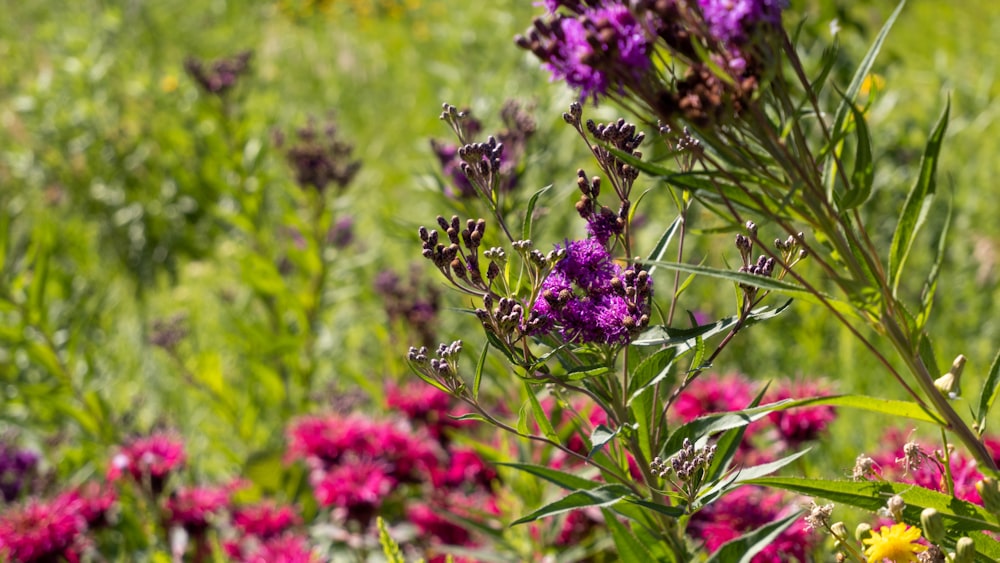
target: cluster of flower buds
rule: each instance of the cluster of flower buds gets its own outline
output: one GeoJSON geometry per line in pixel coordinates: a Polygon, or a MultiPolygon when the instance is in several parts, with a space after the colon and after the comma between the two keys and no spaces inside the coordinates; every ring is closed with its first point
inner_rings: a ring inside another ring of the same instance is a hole
{"type": "Polygon", "coordinates": [[[638,131],[636,125],[628,122],[621,118],[611,123],[597,123],[590,119],[584,121],[582,117],[582,107],[577,101],[571,104],[568,112],[563,113],[563,119],[575,129],[587,143],[600,167],[606,172],[626,214],[630,205],[629,196],[634,181],[638,178],[639,170],[616,156],[611,149],[628,155],[636,159],[642,159],[642,152],[638,150],[645,138],[645,133],[638,131]],[[587,134],[597,142],[591,143],[587,134]]]}
{"type": "MultiPolygon", "coordinates": [[[[329,119],[324,123],[320,131],[314,119],[310,119],[307,124],[296,132],[297,142],[287,149],[286,157],[295,172],[296,182],[303,188],[312,188],[322,194],[331,183],[342,191],[351,183],[361,166],[361,162],[352,158],[354,148],[352,144],[346,142],[339,138],[337,124],[329,119]]],[[[275,137],[276,145],[280,147],[284,144],[283,136],[278,133],[275,137]]]]}
{"type": "Polygon", "coordinates": [[[460,393],[464,388],[464,383],[458,375],[458,359],[462,349],[462,341],[458,340],[448,344],[440,344],[434,358],[430,358],[427,347],[416,348],[410,347],[408,354],[408,359],[411,365],[421,376],[442,386],[449,391],[456,394],[460,393]]]}
{"type": "Polygon", "coordinates": [[[184,63],[184,68],[204,92],[222,97],[226,95],[237,83],[240,77],[249,70],[249,64],[252,57],[252,51],[245,51],[233,56],[217,60],[207,64],[196,57],[188,57],[184,63]]]}
{"type": "Polygon", "coordinates": [[[584,170],[580,169],[578,173],[577,184],[582,194],[575,207],[580,216],[587,221],[587,228],[589,233],[603,244],[607,244],[610,239],[623,233],[628,215],[628,208],[624,200],[617,213],[606,206],[600,206],[597,202],[600,191],[601,180],[598,176],[588,179],[584,170]]]}
{"type": "Polygon", "coordinates": [[[453,216],[450,222],[438,215],[437,223],[447,236],[449,244],[445,246],[441,241],[437,230],[429,230],[425,227],[420,227],[418,233],[422,242],[422,255],[436,266],[452,284],[464,292],[477,295],[484,295],[493,293],[491,286],[493,280],[501,273],[495,261],[490,261],[484,276],[479,259],[479,248],[485,235],[486,221],[481,218],[477,220],[468,219],[463,230],[458,216],[453,216]]]}
{"type": "Polygon", "coordinates": [[[654,474],[670,483],[680,492],[686,496],[689,504],[694,502],[706,473],[714,459],[717,447],[713,444],[701,449],[695,449],[694,445],[689,439],[685,438],[679,451],[665,461],[659,457],[654,458],[650,464],[650,469],[654,474]]]}

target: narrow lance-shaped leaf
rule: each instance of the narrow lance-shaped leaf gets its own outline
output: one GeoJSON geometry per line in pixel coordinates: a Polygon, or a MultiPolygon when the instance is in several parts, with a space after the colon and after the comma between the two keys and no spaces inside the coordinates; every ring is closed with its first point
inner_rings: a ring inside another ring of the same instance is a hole
{"type": "Polygon", "coordinates": [[[484,346],[476,366],[474,377],[472,392],[473,399],[478,399],[479,391],[490,344],[487,341],[484,346]]]}
{"type": "Polygon", "coordinates": [[[571,474],[547,467],[532,464],[509,462],[497,462],[496,465],[510,467],[528,473],[557,485],[565,489],[572,490],[590,490],[598,487],[600,483],[571,474]]]}
{"type": "Polygon", "coordinates": [[[872,139],[864,115],[852,101],[849,106],[854,119],[856,130],[856,146],[854,168],[850,177],[850,183],[841,199],[840,210],[848,210],[859,206],[867,200],[871,193],[874,174],[874,169],[872,153],[872,139]]]}
{"type": "Polygon", "coordinates": [[[921,292],[921,309],[916,319],[916,327],[919,331],[926,325],[931,312],[937,287],[940,268],[947,251],[947,240],[953,214],[953,199],[949,197],[945,222],[940,231],[937,246],[936,257],[928,274],[921,292]]]}
{"type": "Polygon", "coordinates": [[[918,177],[904,203],[899,222],[896,227],[890,249],[889,264],[889,279],[894,296],[896,295],[904,266],[916,235],[925,221],[936,190],[936,172],[939,155],[947,125],[950,109],[949,101],[926,145],[921,161],[918,177]]]}
{"type": "Polygon", "coordinates": [[[1000,351],[994,359],[980,395],[980,399],[977,418],[979,422],[979,430],[981,434],[985,431],[987,416],[1000,393],[1000,351]]]}
{"type": "Polygon", "coordinates": [[[631,490],[626,486],[619,484],[608,484],[589,490],[577,490],[559,500],[544,506],[523,517],[518,519],[511,523],[512,526],[567,512],[575,509],[592,506],[603,507],[609,507],[627,498],[632,496],[631,490]]]}
{"type": "Polygon", "coordinates": [[[525,391],[528,395],[534,419],[544,435],[551,440],[558,441],[558,437],[551,423],[531,387],[526,381],[525,384],[525,391]]]}
{"type": "MultiPolygon", "coordinates": [[[[647,261],[652,262],[657,262],[662,260],[674,235],[678,230],[682,222],[682,217],[678,216],[673,221],[668,228],[664,231],[648,256],[647,261]]],[[[649,267],[648,274],[652,277],[657,268],[655,264],[649,267]]]]}
{"type": "Polygon", "coordinates": [[[617,553],[617,556],[623,561],[652,561],[653,557],[651,553],[635,535],[631,530],[619,521],[617,516],[607,509],[602,509],[605,521],[612,535],[617,553]]]}
{"type": "Polygon", "coordinates": [[[553,185],[549,185],[535,192],[529,200],[527,206],[522,227],[522,240],[529,240],[531,237],[534,210],[537,204],[539,197],[550,189],[553,185]]]}

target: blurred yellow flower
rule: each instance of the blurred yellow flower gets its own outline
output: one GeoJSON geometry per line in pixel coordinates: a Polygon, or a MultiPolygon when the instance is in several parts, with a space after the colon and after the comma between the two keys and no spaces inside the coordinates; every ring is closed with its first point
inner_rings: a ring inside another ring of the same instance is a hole
{"type": "Polygon", "coordinates": [[[877,533],[873,531],[869,537],[863,540],[863,543],[869,546],[865,551],[868,563],[881,563],[886,560],[895,563],[913,563],[918,561],[917,554],[927,550],[927,546],[915,543],[921,536],[921,530],[916,527],[909,527],[902,522],[889,527],[883,525],[877,533]]]}
{"type": "Polygon", "coordinates": [[[163,76],[160,82],[160,87],[163,92],[167,93],[171,93],[175,91],[179,85],[177,76],[171,74],[163,76]]]}
{"type": "Polygon", "coordinates": [[[884,87],[886,82],[884,77],[878,74],[870,73],[864,79],[860,87],[860,92],[865,95],[874,95],[881,91],[884,87]]]}

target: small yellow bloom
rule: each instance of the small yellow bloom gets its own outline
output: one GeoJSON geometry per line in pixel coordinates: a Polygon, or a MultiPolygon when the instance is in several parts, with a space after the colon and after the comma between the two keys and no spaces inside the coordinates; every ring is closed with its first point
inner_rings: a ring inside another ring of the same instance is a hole
{"type": "Polygon", "coordinates": [[[871,536],[863,540],[864,544],[869,546],[865,551],[868,563],[881,563],[886,560],[895,563],[913,563],[918,561],[916,554],[928,550],[927,546],[914,543],[921,538],[921,530],[916,527],[909,527],[905,524],[899,523],[890,527],[882,526],[878,532],[872,532],[871,536]]]}
{"type": "Polygon", "coordinates": [[[160,87],[163,92],[168,93],[172,93],[177,89],[178,85],[178,80],[176,76],[172,75],[166,75],[161,79],[160,83],[160,87]]]}
{"type": "Polygon", "coordinates": [[[866,95],[876,95],[884,88],[886,81],[884,77],[878,74],[872,73],[865,77],[860,87],[861,94],[866,95]]]}

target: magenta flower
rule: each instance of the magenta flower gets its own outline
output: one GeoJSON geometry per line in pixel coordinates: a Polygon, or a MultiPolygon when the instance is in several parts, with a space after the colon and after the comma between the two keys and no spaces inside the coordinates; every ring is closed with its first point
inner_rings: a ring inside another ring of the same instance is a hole
{"type": "MultiPolygon", "coordinates": [[[[768,415],[783,442],[793,449],[808,441],[817,440],[836,417],[836,410],[831,406],[824,405],[812,407],[802,407],[773,412],[768,415]]],[[[829,391],[819,384],[807,381],[782,385],[770,399],[771,403],[786,399],[794,399],[816,397],[828,395],[829,391]]]]}
{"type": "Polygon", "coordinates": [[[436,488],[458,489],[464,485],[476,487],[489,491],[492,483],[497,477],[496,471],[487,465],[485,461],[474,450],[465,448],[454,448],[449,451],[448,459],[448,465],[434,472],[431,480],[436,488]]]}
{"type": "MultiPolygon", "coordinates": [[[[780,492],[771,493],[760,487],[742,486],[692,516],[688,531],[703,541],[709,553],[714,553],[725,543],[742,535],[755,530],[780,518],[796,508],[795,503],[788,502],[780,492]]],[[[806,562],[811,549],[820,540],[819,536],[806,530],[805,522],[800,518],[783,532],[762,551],[752,558],[752,563],[787,563],[791,561],[806,562]]]]}
{"type": "Polygon", "coordinates": [[[702,375],[689,385],[676,401],[674,405],[673,412],[686,422],[707,414],[742,410],[750,404],[754,396],[754,384],[740,374],[734,373],[723,376],[715,374],[702,375]]]}
{"type": "Polygon", "coordinates": [[[63,494],[47,502],[33,498],[21,505],[10,508],[0,516],[0,559],[26,563],[48,561],[56,561],[63,558],[73,561],[78,558],[73,546],[87,529],[87,519],[83,509],[83,502],[75,494],[63,494]]]}
{"type": "Polygon", "coordinates": [[[263,540],[279,536],[302,521],[291,506],[281,506],[272,501],[264,501],[258,504],[239,507],[234,511],[232,520],[235,527],[245,536],[254,536],[263,540]]]}
{"type": "Polygon", "coordinates": [[[169,513],[169,522],[174,525],[182,526],[186,530],[193,535],[199,535],[206,531],[214,518],[230,507],[232,494],[239,484],[231,484],[221,487],[204,487],[178,488],[165,503],[166,509],[169,513]]]}
{"type": "Polygon", "coordinates": [[[170,473],[182,467],[187,458],[181,441],[167,434],[154,434],[148,437],[135,439],[123,448],[113,458],[107,474],[108,479],[114,481],[127,473],[138,483],[146,483],[147,478],[154,493],[161,492],[166,479],[170,473]]]}
{"type": "Polygon", "coordinates": [[[382,460],[360,459],[352,457],[325,471],[313,471],[310,478],[315,497],[321,506],[333,507],[341,517],[367,524],[382,505],[386,497],[396,488],[398,481],[390,475],[391,467],[382,460]]]}

